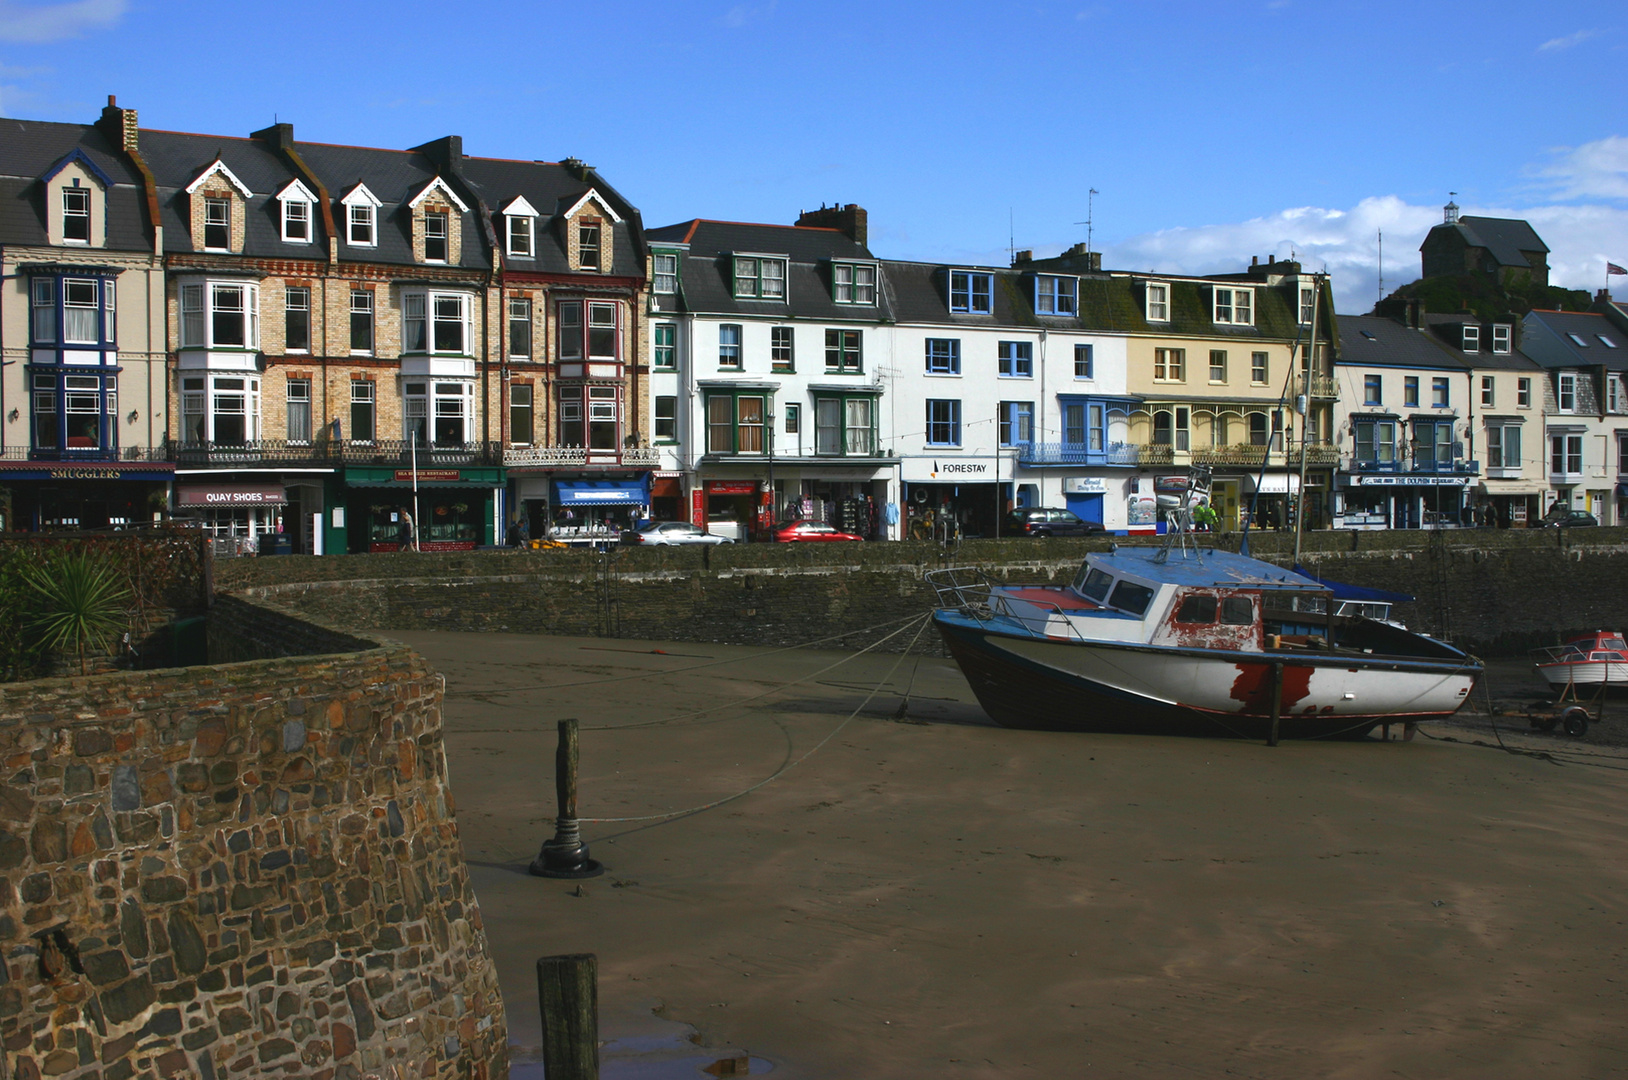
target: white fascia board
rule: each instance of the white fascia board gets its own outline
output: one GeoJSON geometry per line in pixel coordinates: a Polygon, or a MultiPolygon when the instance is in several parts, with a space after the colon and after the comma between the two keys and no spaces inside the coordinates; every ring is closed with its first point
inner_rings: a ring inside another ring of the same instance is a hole
{"type": "Polygon", "coordinates": [[[408,206],[415,209],[433,192],[438,190],[462,212],[468,212],[468,207],[450,188],[440,176],[436,176],[432,181],[413,198],[409,201],[408,206]]]}
{"type": "Polygon", "coordinates": [[[540,216],[537,210],[522,196],[518,196],[500,210],[503,214],[510,217],[523,216],[535,218],[540,216]]]}
{"type": "Polygon", "coordinates": [[[578,201],[565,211],[564,217],[569,218],[574,216],[590,201],[596,203],[604,213],[610,217],[616,224],[621,224],[623,220],[604,200],[595,190],[591,189],[581,196],[578,201]]]}
{"type": "Polygon", "coordinates": [[[316,202],[316,197],[297,177],[277,193],[276,197],[280,202],[295,201],[312,203],[316,202]]]}
{"type": "Polygon", "coordinates": [[[346,206],[359,205],[367,205],[376,209],[382,206],[382,202],[369,190],[365,184],[360,182],[340,200],[341,204],[346,206]]]}
{"type": "Polygon", "coordinates": [[[218,158],[207,168],[189,185],[184,189],[185,193],[190,196],[213,175],[219,174],[224,176],[232,186],[238,190],[245,200],[252,199],[253,193],[232,172],[221,159],[218,158]]]}

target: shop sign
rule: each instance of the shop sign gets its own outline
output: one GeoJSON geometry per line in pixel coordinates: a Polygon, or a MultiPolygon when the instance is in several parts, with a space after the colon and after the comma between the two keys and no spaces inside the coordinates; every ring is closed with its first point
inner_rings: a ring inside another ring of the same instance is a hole
{"type": "Polygon", "coordinates": [[[1066,494],[1101,494],[1107,492],[1107,483],[1105,479],[1093,477],[1075,477],[1062,479],[1061,490],[1066,494]]]}
{"type": "MultiPolygon", "coordinates": [[[[422,482],[458,482],[461,478],[460,470],[455,469],[418,469],[416,473],[417,481],[422,482]]],[[[415,475],[412,469],[399,469],[394,472],[394,482],[412,483],[415,475]]]]}
{"type": "Polygon", "coordinates": [[[954,460],[941,462],[934,459],[930,476],[937,478],[941,475],[948,477],[961,476],[982,477],[991,475],[992,463],[980,461],[964,461],[954,460]]]}
{"type": "Polygon", "coordinates": [[[1470,481],[1466,478],[1454,476],[1377,475],[1363,475],[1358,478],[1359,486],[1438,486],[1461,487],[1470,481]]]}
{"type": "Polygon", "coordinates": [[[276,505],[286,505],[285,489],[279,484],[179,484],[176,489],[178,506],[187,507],[226,507],[276,505]]]}
{"type": "Polygon", "coordinates": [[[0,470],[0,480],[116,480],[166,482],[173,479],[173,473],[150,470],[125,470],[117,466],[64,465],[47,468],[21,468],[0,470]]]}
{"type": "Polygon", "coordinates": [[[1156,494],[1175,495],[1184,494],[1190,486],[1190,478],[1186,475],[1166,475],[1154,477],[1154,490],[1156,494]]]}
{"type": "Polygon", "coordinates": [[[757,494],[759,484],[755,481],[707,481],[707,491],[715,495],[746,495],[757,494]]]}

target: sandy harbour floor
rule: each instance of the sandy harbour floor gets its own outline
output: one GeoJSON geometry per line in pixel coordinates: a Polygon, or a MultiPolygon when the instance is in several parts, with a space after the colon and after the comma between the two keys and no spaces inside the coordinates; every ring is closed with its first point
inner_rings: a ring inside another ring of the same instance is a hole
{"type": "Polygon", "coordinates": [[[447,747],[463,842],[505,995],[512,1043],[522,1063],[541,1041],[533,962],[544,954],[597,953],[606,1077],[703,1075],[694,1064],[737,1055],[785,1077],[1608,1077],[1628,1072],[1628,749],[1472,722],[1427,725],[1415,740],[1285,743],[1039,733],[992,726],[949,660],[870,654],[840,665],[846,652],[491,634],[399,633],[447,675],[447,747]],[[584,822],[583,833],[608,873],[583,885],[532,878],[524,868],[552,832],[555,722],[581,720],[581,817],[634,818],[709,804],[783,773],[743,799],[663,822],[584,822]],[[661,1069],[635,1052],[693,1028],[697,1039],[661,1069]]]}

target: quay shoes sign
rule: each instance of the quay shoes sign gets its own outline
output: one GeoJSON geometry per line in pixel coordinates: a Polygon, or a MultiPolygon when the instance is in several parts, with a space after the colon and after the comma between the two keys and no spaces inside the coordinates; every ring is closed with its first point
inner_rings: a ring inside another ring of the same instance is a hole
{"type": "Polygon", "coordinates": [[[284,488],[279,484],[179,484],[177,488],[177,504],[183,507],[228,507],[285,505],[287,500],[284,488]]]}

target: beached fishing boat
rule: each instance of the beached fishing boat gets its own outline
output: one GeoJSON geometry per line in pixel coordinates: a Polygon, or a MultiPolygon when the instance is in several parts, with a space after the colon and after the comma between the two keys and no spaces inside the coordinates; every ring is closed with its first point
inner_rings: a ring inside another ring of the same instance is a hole
{"type": "Polygon", "coordinates": [[[1121,547],[1090,555],[1067,586],[995,585],[977,570],[943,570],[926,575],[940,595],[934,622],[986,712],[1009,727],[1088,731],[1177,733],[1290,738],[1358,737],[1380,724],[1416,722],[1450,716],[1467,700],[1482,670],[1480,662],[1449,644],[1373,619],[1340,615],[1327,584],[1302,574],[1229,551],[1194,549],[1184,543],[1179,548],[1121,547]]]}
{"type": "Polygon", "coordinates": [[[1597,631],[1591,634],[1574,639],[1561,646],[1541,650],[1549,659],[1535,664],[1538,674],[1556,691],[1572,687],[1628,689],[1628,643],[1621,632],[1597,631]]]}

